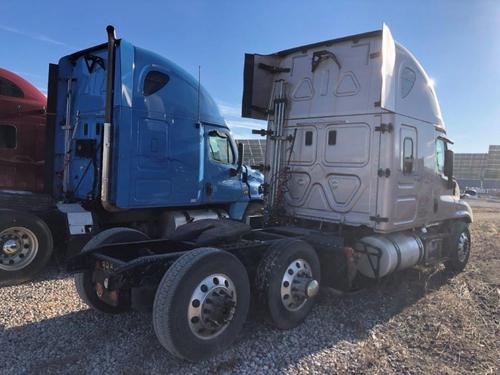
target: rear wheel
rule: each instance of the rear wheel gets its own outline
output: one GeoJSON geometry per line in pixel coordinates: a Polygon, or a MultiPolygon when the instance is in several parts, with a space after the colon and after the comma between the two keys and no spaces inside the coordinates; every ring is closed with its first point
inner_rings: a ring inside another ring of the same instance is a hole
{"type": "Polygon", "coordinates": [[[447,244],[448,248],[449,260],[445,262],[445,267],[453,272],[461,272],[465,267],[469,260],[471,247],[471,238],[468,224],[462,221],[451,224],[451,228],[452,234],[447,244]]]}
{"type": "Polygon", "coordinates": [[[319,260],[315,251],[308,243],[295,239],[283,239],[273,243],[267,253],[262,259],[258,266],[255,285],[258,297],[265,308],[273,325],[281,329],[290,329],[300,324],[310,312],[314,303],[314,298],[319,291],[320,273],[320,267],[319,260]]]}
{"type": "Polygon", "coordinates": [[[45,222],[38,217],[29,213],[12,210],[2,210],[0,213],[0,281],[14,280],[17,281],[25,281],[34,277],[48,263],[53,251],[53,240],[51,232],[45,222]]]}
{"type": "Polygon", "coordinates": [[[196,361],[209,357],[214,353],[227,347],[233,342],[242,328],[247,316],[250,296],[249,283],[246,271],[242,264],[234,255],[218,249],[206,247],[193,250],[180,257],[166,272],[156,292],[153,309],[153,323],[155,332],[161,344],[175,356],[192,361],[196,361]]]}
{"type": "MultiPolygon", "coordinates": [[[[96,284],[93,277],[95,269],[94,269],[75,274],[75,285],[77,292],[80,297],[86,304],[95,309],[104,313],[115,314],[126,312],[130,309],[128,302],[118,296],[118,305],[114,306],[107,303],[100,299],[97,293],[96,284]]],[[[103,245],[123,242],[148,240],[150,238],[145,234],[135,229],[119,227],[121,228],[113,228],[105,230],[99,233],[94,237],[83,247],[82,251],[103,245]]]]}

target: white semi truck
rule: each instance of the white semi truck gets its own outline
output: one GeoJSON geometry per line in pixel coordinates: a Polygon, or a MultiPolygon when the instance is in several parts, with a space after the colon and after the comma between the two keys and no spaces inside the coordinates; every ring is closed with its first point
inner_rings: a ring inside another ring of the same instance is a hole
{"type": "Polygon", "coordinates": [[[224,219],[199,220],[181,226],[166,238],[150,240],[146,234],[128,228],[115,228],[99,233],[69,265],[77,274],[78,293],[90,306],[108,313],[124,312],[132,308],[152,308],[155,333],[162,345],[176,356],[190,360],[202,359],[231,344],[245,322],[251,296],[266,312],[272,324],[281,329],[293,328],[304,320],[312,308],[320,286],[349,290],[361,280],[382,278],[392,272],[419,265],[425,266],[442,262],[452,271],[462,271],[469,258],[471,242],[468,226],[472,221],[472,210],[459,196],[459,190],[453,176],[453,155],[432,83],[421,65],[409,51],[395,41],[385,25],[382,30],[302,46],[267,55],[247,54],[245,60],[243,104],[243,116],[268,120],[268,127],[259,131],[267,140],[264,183],[265,207],[262,227],[258,229],[224,219]]]}

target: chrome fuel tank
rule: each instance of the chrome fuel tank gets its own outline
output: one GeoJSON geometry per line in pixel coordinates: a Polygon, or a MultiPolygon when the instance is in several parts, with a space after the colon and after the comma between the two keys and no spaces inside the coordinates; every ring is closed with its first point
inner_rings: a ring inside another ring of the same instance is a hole
{"type": "Polygon", "coordinates": [[[355,243],[354,247],[357,257],[357,270],[366,277],[377,278],[383,277],[395,271],[412,267],[419,263],[424,257],[424,246],[420,238],[416,235],[412,233],[396,233],[387,235],[372,235],[365,237],[355,243]]]}

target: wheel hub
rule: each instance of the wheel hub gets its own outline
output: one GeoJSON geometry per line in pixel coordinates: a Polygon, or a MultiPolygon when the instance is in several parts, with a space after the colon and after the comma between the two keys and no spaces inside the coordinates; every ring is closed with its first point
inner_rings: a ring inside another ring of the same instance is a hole
{"type": "Polygon", "coordinates": [[[24,227],[11,227],[0,232],[0,269],[8,271],[16,271],[25,267],[31,263],[36,256],[39,247],[37,238],[32,231],[24,227]]]}
{"type": "Polygon", "coordinates": [[[193,334],[202,339],[211,339],[223,332],[229,324],[233,317],[236,305],[236,291],[233,283],[228,276],[221,274],[214,274],[207,277],[199,283],[192,295],[188,309],[188,319],[189,325],[193,334]]]}
{"type": "Polygon", "coordinates": [[[11,255],[18,251],[19,245],[19,244],[17,241],[12,239],[9,239],[3,243],[2,250],[4,254],[11,255]]]}
{"type": "Polygon", "coordinates": [[[460,262],[464,262],[466,258],[469,251],[469,239],[466,233],[461,233],[458,243],[458,247],[457,251],[458,259],[460,262]]]}
{"type": "Polygon", "coordinates": [[[205,300],[206,308],[202,310],[202,321],[206,323],[206,326],[210,326],[214,328],[220,327],[229,321],[232,315],[232,309],[235,305],[230,294],[226,290],[225,288],[214,288],[207,296],[205,300]]]}
{"type": "Polygon", "coordinates": [[[281,284],[281,299],[285,308],[290,311],[297,311],[306,303],[308,299],[314,297],[319,291],[319,283],[313,279],[311,268],[307,261],[301,259],[297,259],[290,263],[286,269],[281,284]]]}

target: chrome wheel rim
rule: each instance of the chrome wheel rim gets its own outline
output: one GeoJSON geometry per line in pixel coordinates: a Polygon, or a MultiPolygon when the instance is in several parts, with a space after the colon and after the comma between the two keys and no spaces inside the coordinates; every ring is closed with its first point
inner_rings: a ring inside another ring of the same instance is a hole
{"type": "Polygon", "coordinates": [[[282,278],[281,285],[281,300],[284,307],[290,311],[296,311],[303,307],[308,300],[316,295],[319,289],[319,285],[317,281],[313,279],[312,271],[308,262],[303,259],[296,259],[288,265],[282,278]]]}
{"type": "Polygon", "coordinates": [[[188,309],[188,322],[192,333],[197,337],[205,340],[212,339],[221,334],[229,325],[234,315],[237,301],[237,294],[235,286],[233,282],[227,275],[221,274],[212,274],[201,281],[197,286],[190,299],[188,309]]]}
{"type": "Polygon", "coordinates": [[[467,233],[463,232],[462,232],[460,236],[458,241],[457,256],[458,260],[462,263],[465,261],[470,250],[470,242],[467,233]]]}
{"type": "Polygon", "coordinates": [[[0,232],[0,269],[7,271],[16,271],[24,268],[30,264],[37,255],[39,248],[38,240],[34,233],[30,229],[23,227],[11,227],[0,232]]]}

